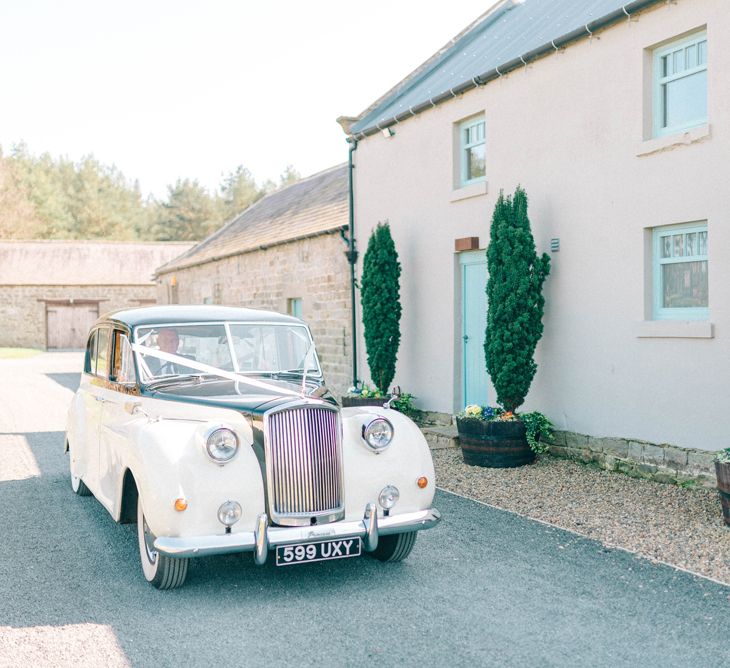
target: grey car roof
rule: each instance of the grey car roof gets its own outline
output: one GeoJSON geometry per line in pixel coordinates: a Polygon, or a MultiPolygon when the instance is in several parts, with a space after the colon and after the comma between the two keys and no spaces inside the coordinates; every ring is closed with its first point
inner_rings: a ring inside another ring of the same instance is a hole
{"type": "Polygon", "coordinates": [[[608,24],[607,20],[616,21],[661,0],[638,0],[631,2],[624,0],[506,0],[498,3],[406,78],[368,108],[350,125],[349,132],[354,135],[392,124],[394,118],[404,118],[423,110],[418,107],[426,103],[429,107],[446,94],[450,97],[455,90],[462,91],[465,85],[474,86],[491,78],[488,74],[499,68],[513,64],[521,65],[520,58],[533,54],[546,45],[563,45],[579,36],[589,37],[590,31],[608,24]]]}
{"type": "Polygon", "coordinates": [[[120,310],[104,314],[99,318],[98,323],[111,321],[123,323],[130,327],[161,324],[176,324],[210,322],[265,322],[291,324],[302,324],[301,320],[295,317],[271,311],[255,309],[213,305],[159,305],[153,306],[120,310]]]}

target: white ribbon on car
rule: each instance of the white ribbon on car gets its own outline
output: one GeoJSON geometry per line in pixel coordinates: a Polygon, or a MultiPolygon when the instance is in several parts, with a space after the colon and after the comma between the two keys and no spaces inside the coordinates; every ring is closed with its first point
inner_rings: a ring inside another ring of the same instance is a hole
{"type": "Polygon", "coordinates": [[[190,359],[189,358],[145,346],[138,343],[131,343],[132,350],[140,354],[176,364],[180,366],[219,376],[223,378],[282,395],[298,396],[303,396],[304,392],[304,387],[301,394],[295,391],[286,389],[266,382],[250,378],[244,375],[235,372],[231,372],[190,359]]]}

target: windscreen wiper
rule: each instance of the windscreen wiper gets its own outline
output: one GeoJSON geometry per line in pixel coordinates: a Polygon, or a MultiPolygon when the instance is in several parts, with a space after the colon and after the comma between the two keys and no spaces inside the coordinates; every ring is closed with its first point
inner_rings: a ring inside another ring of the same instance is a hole
{"type": "Polygon", "coordinates": [[[195,383],[201,383],[205,376],[212,377],[212,374],[171,374],[153,380],[145,385],[149,389],[154,389],[168,385],[182,383],[182,384],[195,383]]]}

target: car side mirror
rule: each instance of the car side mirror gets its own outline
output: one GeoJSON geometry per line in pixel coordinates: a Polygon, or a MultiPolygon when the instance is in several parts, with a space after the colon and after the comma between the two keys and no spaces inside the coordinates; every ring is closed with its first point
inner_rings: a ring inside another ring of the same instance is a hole
{"type": "Polygon", "coordinates": [[[392,404],[393,403],[400,398],[401,394],[402,394],[400,386],[394,386],[391,391],[391,395],[389,399],[383,404],[383,408],[390,409],[392,404]]]}

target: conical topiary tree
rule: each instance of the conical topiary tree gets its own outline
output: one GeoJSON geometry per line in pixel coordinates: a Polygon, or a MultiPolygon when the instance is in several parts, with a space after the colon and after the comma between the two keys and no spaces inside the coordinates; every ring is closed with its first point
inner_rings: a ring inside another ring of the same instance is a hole
{"type": "Polygon", "coordinates": [[[533,358],[535,348],[543,333],[542,319],[544,307],[542,288],[550,269],[549,255],[537,256],[527,212],[528,203],[525,191],[518,186],[513,198],[500,194],[493,213],[487,257],[488,278],[487,285],[488,306],[485,350],[487,370],[496,391],[498,403],[507,411],[515,411],[524,401],[537,368],[533,358]]]}
{"type": "Polygon", "coordinates": [[[388,223],[379,223],[371,235],[365,255],[361,283],[361,299],[364,336],[371,378],[381,392],[386,395],[395,374],[395,368],[400,340],[400,327],[401,308],[399,291],[400,265],[388,223]]]}

